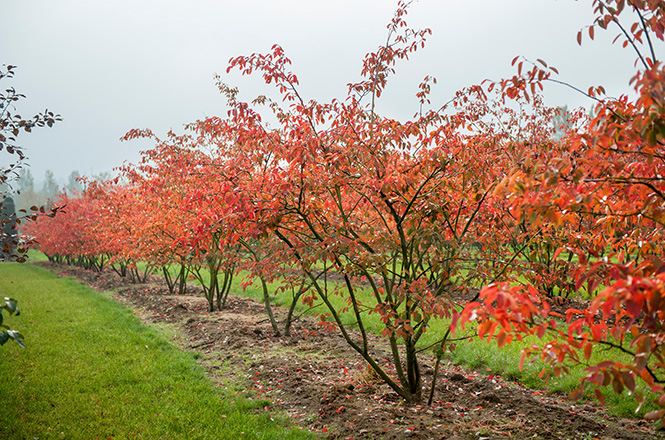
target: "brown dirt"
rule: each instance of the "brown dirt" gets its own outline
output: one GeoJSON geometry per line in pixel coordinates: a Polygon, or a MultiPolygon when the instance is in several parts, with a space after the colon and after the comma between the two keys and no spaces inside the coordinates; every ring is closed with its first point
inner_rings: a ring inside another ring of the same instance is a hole
{"type": "MultiPolygon", "coordinates": [[[[164,283],[159,278],[151,278],[148,284],[131,284],[111,271],[96,273],[72,267],[41,263],[45,267],[57,271],[60,276],[72,276],[99,290],[114,291],[117,300],[132,307],[146,323],[171,323],[176,326],[181,347],[200,353],[200,361],[213,381],[220,383],[230,380],[242,383],[255,397],[270,400],[273,408],[287,412],[294,423],[321,433],[325,439],[464,439],[486,440],[512,438],[519,439],[624,439],[637,440],[665,438],[662,432],[657,432],[645,421],[610,417],[598,406],[572,402],[561,396],[518,386],[496,375],[470,371],[450,364],[442,365],[433,407],[403,404],[395,393],[369,373],[363,360],[337,334],[321,331],[314,320],[307,317],[298,320],[291,337],[275,337],[264,313],[263,305],[248,299],[231,296],[224,312],[207,313],[206,300],[194,291],[187,295],[169,295],[164,283]]],[[[433,370],[433,358],[422,358],[426,383],[430,383],[433,370]]],[[[382,345],[377,337],[376,348],[382,345]]]]}

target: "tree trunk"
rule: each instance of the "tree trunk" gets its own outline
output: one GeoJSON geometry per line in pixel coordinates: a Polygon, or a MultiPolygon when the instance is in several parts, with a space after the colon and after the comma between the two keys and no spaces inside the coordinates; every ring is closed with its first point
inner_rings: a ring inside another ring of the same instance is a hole
{"type": "Polygon", "coordinates": [[[277,336],[281,336],[277,323],[275,320],[270,303],[270,298],[267,285],[263,277],[260,277],[262,286],[264,303],[265,307],[275,335],[277,336]]]}

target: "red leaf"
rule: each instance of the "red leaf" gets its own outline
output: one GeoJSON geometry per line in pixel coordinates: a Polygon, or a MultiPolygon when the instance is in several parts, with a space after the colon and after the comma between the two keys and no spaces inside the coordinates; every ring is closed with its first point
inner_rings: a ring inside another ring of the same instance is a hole
{"type": "Polygon", "coordinates": [[[594,392],[596,397],[603,406],[605,405],[605,401],[604,396],[600,390],[599,389],[595,389],[594,392]]]}
{"type": "Polygon", "coordinates": [[[627,371],[623,371],[622,374],[622,380],[627,389],[632,393],[636,392],[635,391],[635,377],[632,373],[627,371]]]}

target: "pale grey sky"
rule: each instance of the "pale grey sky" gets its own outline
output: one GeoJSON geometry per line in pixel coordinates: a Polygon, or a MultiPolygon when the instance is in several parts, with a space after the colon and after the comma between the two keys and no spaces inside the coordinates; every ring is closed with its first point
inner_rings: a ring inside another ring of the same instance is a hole
{"type": "MultiPolygon", "coordinates": [[[[108,171],[126,161],[137,162],[140,150],[152,146],[146,141],[119,142],[119,138],[131,128],[151,128],[159,137],[171,129],[182,132],[182,126],[204,116],[225,115],[224,99],[218,94],[212,75],[220,73],[227,83],[240,87],[241,97],[248,100],[267,90],[259,78],[225,73],[230,57],[268,51],[273,44],[280,44],[293,62],[292,69],[300,79],[303,97],[324,101],[345,96],[347,83],[358,81],[364,55],[385,41],[386,27],[398,3],[392,0],[127,0],[102,1],[76,0],[0,0],[0,15],[3,19],[3,43],[0,47],[0,64],[18,65],[15,78],[0,85],[4,88],[11,85],[28,97],[17,108],[24,117],[47,108],[61,114],[64,120],[51,129],[40,129],[19,139],[27,152],[33,175],[40,181],[48,168],[64,180],[74,168],[85,174],[108,171]]],[[[433,29],[427,45],[408,62],[397,65],[398,71],[378,107],[380,113],[405,119],[417,111],[416,87],[427,74],[439,79],[432,93],[432,105],[438,107],[461,88],[489,78],[498,79],[515,74],[509,62],[519,54],[533,60],[540,57],[559,69],[561,79],[585,89],[592,85],[604,85],[610,95],[628,92],[635,54],[610,43],[616,32],[616,28],[579,47],[576,42],[577,31],[592,22],[591,0],[422,0],[412,3],[406,21],[412,27],[433,29]]],[[[545,90],[548,104],[576,106],[590,102],[558,85],[545,90]]]]}

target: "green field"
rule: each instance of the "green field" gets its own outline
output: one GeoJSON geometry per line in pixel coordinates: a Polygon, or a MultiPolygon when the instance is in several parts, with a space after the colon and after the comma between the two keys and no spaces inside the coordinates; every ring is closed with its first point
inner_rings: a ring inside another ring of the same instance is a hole
{"type": "Polygon", "coordinates": [[[241,389],[229,383],[216,386],[208,380],[192,354],[180,351],[162,334],[141,324],[131,311],[117,304],[107,295],[98,293],[72,279],[61,279],[46,270],[26,264],[2,263],[0,267],[0,294],[18,299],[21,316],[5,317],[5,323],[25,334],[26,350],[11,341],[0,348],[0,439],[217,439],[293,439],[312,438],[311,434],[287,425],[286,418],[265,409],[268,402],[243,398],[241,389]]]}

